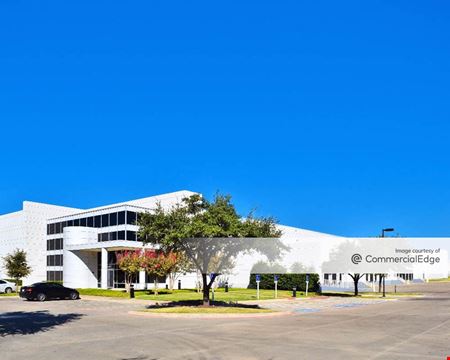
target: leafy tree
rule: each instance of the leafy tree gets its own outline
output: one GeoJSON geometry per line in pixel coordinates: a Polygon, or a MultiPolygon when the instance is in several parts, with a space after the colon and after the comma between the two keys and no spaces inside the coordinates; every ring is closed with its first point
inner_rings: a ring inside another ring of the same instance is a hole
{"type": "Polygon", "coordinates": [[[132,279],[133,275],[141,270],[141,265],[142,259],[141,254],[141,250],[136,250],[134,251],[124,251],[117,254],[117,265],[125,274],[126,289],[128,293],[129,292],[132,279]]]}
{"type": "Polygon", "coordinates": [[[28,265],[26,257],[26,251],[17,249],[11,254],[9,254],[3,258],[4,262],[4,266],[6,270],[9,277],[15,280],[16,286],[19,284],[19,280],[27,276],[31,273],[31,267],[28,265]]]}
{"type": "Polygon", "coordinates": [[[168,279],[169,277],[169,290],[173,290],[175,282],[181,275],[186,273],[195,271],[195,268],[190,259],[182,251],[177,253],[173,253],[175,257],[175,262],[174,260],[173,265],[169,270],[168,279]]]}
{"type": "Polygon", "coordinates": [[[229,196],[217,194],[213,201],[209,201],[199,195],[193,195],[166,211],[159,203],[154,211],[142,215],[139,220],[140,230],[140,236],[144,242],[157,245],[164,251],[184,252],[201,274],[203,286],[203,305],[209,305],[209,292],[215,278],[233,264],[233,260],[239,253],[257,251],[272,260],[280,255],[280,251],[286,248],[278,238],[270,241],[259,241],[255,238],[277,238],[282,234],[277,228],[273,218],[256,218],[251,214],[245,218],[239,216],[229,196]],[[208,282],[208,274],[210,274],[210,279],[208,282]]]}
{"type": "Polygon", "coordinates": [[[269,263],[262,260],[260,260],[252,266],[251,273],[252,274],[279,274],[286,273],[287,269],[282,265],[278,263],[274,262],[275,263],[269,263]]]}
{"type": "Polygon", "coordinates": [[[300,262],[295,262],[291,265],[290,270],[290,272],[294,274],[303,274],[314,273],[314,268],[311,266],[306,266],[300,262]]]}
{"type": "Polygon", "coordinates": [[[157,296],[158,292],[158,278],[164,277],[168,275],[175,265],[177,259],[176,255],[172,252],[165,253],[161,251],[151,250],[145,250],[141,257],[141,266],[149,275],[154,277],[154,291],[157,296]]]}

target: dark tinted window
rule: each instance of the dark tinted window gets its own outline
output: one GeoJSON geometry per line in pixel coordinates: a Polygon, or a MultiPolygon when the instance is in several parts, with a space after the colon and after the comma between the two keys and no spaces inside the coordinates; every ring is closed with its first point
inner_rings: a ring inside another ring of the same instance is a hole
{"type": "Polygon", "coordinates": [[[87,219],[86,218],[82,218],[81,220],[80,218],[80,226],[82,226],[86,227],[87,221],[86,222],[87,219]]]}
{"type": "Polygon", "coordinates": [[[126,232],[127,234],[127,240],[135,241],[136,239],[136,232],[132,231],[128,231],[126,232]]]}
{"type": "Polygon", "coordinates": [[[93,217],[89,217],[88,219],[87,217],[87,225],[88,227],[92,227],[94,226],[93,224],[94,222],[93,217]]]}
{"type": "Polygon", "coordinates": [[[94,227],[98,228],[101,227],[101,217],[102,216],[98,215],[94,217],[94,227]]]}
{"type": "Polygon", "coordinates": [[[125,231],[118,231],[118,240],[125,240],[125,231]]]}
{"type": "Polygon", "coordinates": [[[124,224],[125,224],[125,211],[122,211],[118,213],[118,223],[119,225],[124,224]]]}
{"type": "Polygon", "coordinates": [[[58,234],[61,232],[61,223],[56,223],[55,226],[55,233],[58,234]]]}
{"type": "Polygon", "coordinates": [[[55,250],[55,243],[54,239],[51,239],[50,242],[50,250],[55,250]]]}
{"type": "Polygon", "coordinates": [[[47,228],[47,235],[51,234],[50,233],[50,226],[48,223],[47,228]]]}
{"type": "Polygon", "coordinates": [[[136,222],[136,214],[135,212],[127,211],[127,224],[135,224],[136,222]]]}
{"type": "Polygon", "coordinates": [[[110,216],[110,226],[114,226],[117,225],[117,213],[111,213],[110,216]]]}
{"type": "Polygon", "coordinates": [[[102,215],[102,227],[106,227],[109,226],[109,214],[106,214],[102,215]]]}
{"type": "Polygon", "coordinates": [[[67,226],[73,226],[73,220],[69,220],[68,222],[67,220],[67,226]]]}
{"type": "Polygon", "coordinates": [[[61,232],[62,234],[63,230],[67,225],[67,221],[65,221],[61,223],[61,232]]]}
{"type": "Polygon", "coordinates": [[[102,234],[101,239],[101,241],[108,241],[109,239],[109,234],[107,233],[102,233],[101,236],[102,234]]]}
{"type": "Polygon", "coordinates": [[[117,240],[117,232],[110,232],[110,240],[117,240]]]}
{"type": "Polygon", "coordinates": [[[79,226],[79,219],[75,219],[73,222],[73,226],[79,226]]]}
{"type": "Polygon", "coordinates": [[[50,224],[50,234],[55,234],[55,224],[50,224]]]}

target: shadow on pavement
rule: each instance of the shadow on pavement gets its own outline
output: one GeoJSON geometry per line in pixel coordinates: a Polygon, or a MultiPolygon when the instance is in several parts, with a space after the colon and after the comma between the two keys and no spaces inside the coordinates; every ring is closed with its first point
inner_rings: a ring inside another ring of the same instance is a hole
{"type": "Polygon", "coordinates": [[[28,312],[19,311],[15,312],[9,312],[0,314],[0,337],[4,337],[10,335],[27,335],[50,330],[57,326],[72,322],[81,318],[83,314],[72,313],[66,314],[52,314],[47,311],[40,311],[28,312]]]}

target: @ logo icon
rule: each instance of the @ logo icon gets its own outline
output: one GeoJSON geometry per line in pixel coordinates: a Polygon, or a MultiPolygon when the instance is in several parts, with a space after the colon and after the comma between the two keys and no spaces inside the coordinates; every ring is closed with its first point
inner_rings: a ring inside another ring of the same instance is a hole
{"type": "Polygon", "coordinates": [[[356,265],[360,263],[362,260],[362,256],[360,254],[356,253],[352,255],[351,259],[352,263],[356,265]]]}

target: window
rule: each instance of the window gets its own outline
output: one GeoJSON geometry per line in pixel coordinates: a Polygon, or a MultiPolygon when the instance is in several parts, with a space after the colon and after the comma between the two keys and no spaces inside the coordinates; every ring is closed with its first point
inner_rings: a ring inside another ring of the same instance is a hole
{"type": "Polygon", "coordinates": [[[63,249],[63,238],[61,238],[56,240],[60,240],[59,241],[58,249],[63,249]]]}
{"type": "Polygon", "coordinates": [[[67,220],[67,226],[73,226],[73,220],[69,220],[68,222],[67,220]]]}
{"type": "Polygon", "coordinates": [[[109,234],[107,233],[102,233],[101,236],[101,241],[108,241],[109,239],[109,234]]]}
{"type": "Polygon", "coordinates": [[[125,231],[118,231],[118,240],[125,240],[125,231]]]}
{"type": "Polygon", "coordinates": [[[55,255],[55,266],[63,266],[63,255],[55,255]]]}
{"type": "Polygon", "coordinates": [[[136,222],[136,214],[135,212],[127,211],[127,224],[132,224],[133,226],[136,222]]]}
{"type": "Polygon", "coordinates": [[[50,233],[50,224],[48,224],[47,227],[47,235],[51,234],[50,233]]]}
{"type": "Polygon", "coordinates": [[[117,232],[110,232],[110,240],[117,240],[117,232]]]}
{"type": "Polygon", "coordinates": [[[55,234],[55,224],[50,224],[50,234],[55,234]]]}
{"type": "Polygon", "coordinates": [[[0,280],[0,284],[6,284],[6,282],[2,280],[0,280]]]}
{"type": "Polygon", "coordinates": [[[55,226],[55,233],[57,234],[61,233],[61,223],[56,223],[55,226]]]}
{"type": "Polygon", "coordinates": [[[73,226],[79,226],[79,219],[75,219],[73,222],[73,226]]]}
{"type": "Polygon", "coordinates": [[[122,211],[118,213],[118,223],[119,225],[124,224],[125,224],[125,211],[122,211]]]}
{"type": "Polygon", "coordinates": [[[51,250],[50,249],[50,241],[52,240],[47,240],[47,251],[51,250]]]}
{"type": "Polygon", "coordinates": [[[136,241],[136,232],[132,231],[126,231],[127,235],[127,240],[136,241]]]}
{"type": "Polygon", "coordinates": [[[117,225],[117,213],[111,213],[110,216],[110,223],[109,221],[110,226],[114,226],[117,225]]]}
{"type": "Polygon", "coordinates": [[[48,250],[55,250],[55,243],[54,239],[51,239],[50,242],[50,249],[48,250]]]}
{"type": "Polygon", "coordinates": [[[67,221],[65,221],[61,223],[61,232],[62,234],[64,229],[67,225],[67,221]]]}
{"type": "Polygon", "coordinates": [[[80,218],[80,226],[86,227],[86,223],[87,225],[86,221],[87,219],[86,218],[82,218],[81,220],[80,218]]]}
{"type": "Polygon", "coordinates": [[[94,217],[94,227],[99,228],[101,227],[101,217],[102,216],[98,215],[94,217]]]}
{"type": "Polygon", "coordinates": [[[104,214],[103,216],[102,214],[102,227],[108,227],[109,225],[109,216],[108,214],[104,214]]]}
{"type": "Polygon", "coordinates": [[[55,266],[55,259],[54,255],[48,255],[47,258],[47,266],[55,266]]]}
{"type": "Polygon", "coordinates": [[[87,217],[87,226],[89,227],[93,227],[94,221],[93,217],[89,217],[88,219],[87,217]]]}

